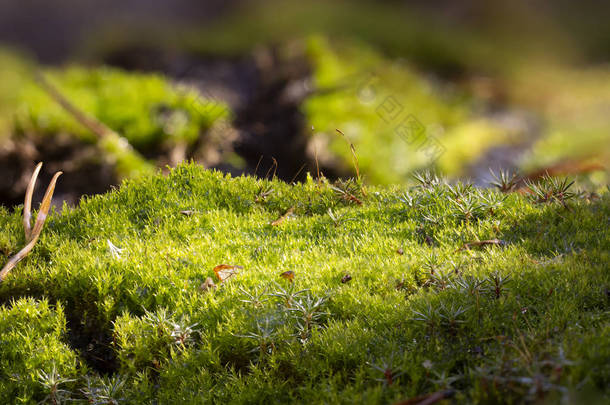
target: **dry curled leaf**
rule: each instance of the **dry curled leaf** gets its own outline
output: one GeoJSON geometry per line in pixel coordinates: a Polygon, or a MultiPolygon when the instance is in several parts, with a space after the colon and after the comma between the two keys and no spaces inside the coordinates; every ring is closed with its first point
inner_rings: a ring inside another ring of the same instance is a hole
{"type": "Polygon", "coordinates": [[[3,281],[10,271],[32,250],[38,239],[42,230],[51,206],[51,202],[57,180],[62,172],[55,173],[46,191],[39,209],[33,228],[31,226],[31,207],[32,195],[38,174],[42,166],[42,161],[37,166],[31,178],[27,188],[24,201],[23,218],[23,222],[26,244],[20,251],[8,260],[0,272],[0,282],[3,281]]]}
{"type": "Polygon", "coordinates": [[[347,283],[352,280],[352,276],[350,274],[346,274],[341,278],[341,282],[345,284],[346,283],[347,283]]]}
{"type": "Polygon", "coordinates": [[[280,278],[281,277],[287,280],[292,283],[294,278],[295,274],[293,271],[289,270],[290,271],[286,271],[280,274],[280,278]]]}
{"type": "Polygon", "coordinates": [[[272,222],[271,223],[272,226],[277,226],[283,223],[287,218],[291,216],[294,212],[295,207],[293,206],[287,210],[285,214],[280,217],[272,222]]]}
{"type": "Polygon", "coordinates": [[[221,264],[213,268],[213,270],[216,276],[221,283],[238,273],[243,268],[242,266],[234,265],[221,264]]]}
{"type": "Polygon", "coordinates": [[[398,248],[396,252],[396,253],[400,255],[404,255],[404,250],[402,248],[398,248]]]}
{"type": "Polygon", "coordinates": [[[207,277],[205,281],[201,284],[199,288],[202,292],[206,292],[212,289],[216,289],[216,285],[211,277],[207,277]]]}

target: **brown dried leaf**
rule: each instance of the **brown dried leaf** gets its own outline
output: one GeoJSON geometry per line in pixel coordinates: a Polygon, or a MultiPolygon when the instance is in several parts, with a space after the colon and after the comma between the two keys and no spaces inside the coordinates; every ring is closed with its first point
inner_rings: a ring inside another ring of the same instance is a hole
{"type": "Polygon", "coordinates": [[[290,271],[286,271],[280,274],[280,278],[281,277],[287,280],[292,283],[294,278],[295,274],[293,271],[289,270],[290,271]]]}
{"type": "Polygon", "coordinates": [[[211,277],[207,277],[205,281],[201,284],[199,288],[202,292],[206,292],[212,289],[216,289],[216,285],[211,277]]]}
{"type": "Polygon", "coordinates": [[[216,276],[221,283],[238,273],[243,268],[242,266],[234,265],[221,264],[213,268],[213,270],[216,276]]]}
{"type": "Polygon", "coordinates": [[[466,250],[470,250],[471,247],[477,247],[489,245],[502,246],[500,247],[504,246],[508,243],[507,242],[502,240],[496,239],[492,239],[490,240],[476,241],[465,243],[462,247],[457,250],[459,251],[466,250]]]}
{"type": "Polygon", "coordinates": [[[277,226],[281,224],[290,216],[294,213],[295,207],[293,206],[287,210],[285,214],[280,217],[272,222],[271,223],[272,226],[277,226]]]}

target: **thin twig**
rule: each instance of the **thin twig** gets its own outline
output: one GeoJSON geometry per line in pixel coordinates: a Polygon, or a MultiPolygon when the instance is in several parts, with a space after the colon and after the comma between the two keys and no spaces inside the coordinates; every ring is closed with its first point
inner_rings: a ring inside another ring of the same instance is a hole
{"type": "Polygon", "coordinates": [[[293,183],[296,179],[297,177],[305,167],[307,165],[305,162],[305,165],[304,163],[293,177],[289,183],[289,184],[293,183]]]}

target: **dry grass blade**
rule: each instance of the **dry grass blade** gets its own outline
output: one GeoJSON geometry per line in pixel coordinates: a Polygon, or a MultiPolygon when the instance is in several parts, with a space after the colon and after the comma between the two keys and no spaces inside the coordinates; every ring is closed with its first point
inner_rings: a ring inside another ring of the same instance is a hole
{"type": "Polygon", "coordinates": [[[33,192],[36,182],[39,173],[42,166],[42,161],[36,167],[28,185],[26,191],[24,204],[23,215],[23,222],[26,241],[29,241],[31,236],[31,205],[33,192]]]}
{"type": "Polygon", "coordinates": [[[62,172],[57,172],[53,177],[46,191],[41,204],[39,210],[34,227],[32,231],[31,238],[38,238],[41,232],[47,217],[49,211],[51,206],[51,202],[57,180],[62,174],[62,172]]]}
{"type": "Polygon", "coordinates": [[[26,245],[16,254],[10,258],[0,272],[0,282],[4,280],[10,271],[32,250],[39,238],[51,206],[51,202],[57,180],[62,173],[57,171],[46,190],[45,195],[41,204],[39,210],[34,227],[30,230],[31,202],[34,185],[42,163],[40,163],[36,168],[33,174],[27,189],[24,204],[24,217],[23,222],[26,235],[26,245]]]}

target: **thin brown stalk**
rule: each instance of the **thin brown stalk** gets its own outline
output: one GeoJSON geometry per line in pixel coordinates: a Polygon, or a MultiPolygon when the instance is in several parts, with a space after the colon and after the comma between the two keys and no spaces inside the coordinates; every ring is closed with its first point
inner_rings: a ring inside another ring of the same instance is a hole
{"type": "MultiPolygon", "coordinates": [[[[356,171],[356,175],[359,182],[362,182],[361,175],[360,177],[359,162],[356,153],[355,147],[352,142],[351,143],[345,134],[341,131],[341,130],[337,129],[336,130],[346,141],[349,144],[355,169],[356,171]]],[[[366,191],[363,185],[361,185],[361,190],[362,194],[366,197],[366,191]]]]}
{"type": "Polygon", "coordinates": [[[38,236],[36,236],[22,249],[16,254],[10,258],[0,272],[0,282],[4,281],[4,280],[8,274],[22,259],[26,257],[33,248],[36,243],[38,239],[38,236]]]}
{"type": "Polygon", "coordinates": [[[291,184],[295,181],[297,177],[305,167],[307,165],[306,163],[302,165],[297,172],[293,177],[289,183],[290,184],[291,184]]]}
{"type": "Polygon", "coordinates": [[[75,118],[79,123],[93,132],[101,138],[115,133],[114,131],[98,120],[88,115],[79,109],[73,104],[52,84],[46,79],[42,73],[38,72],[36,76],[37,81],[41,88],[63,108],[67,112],[75,118]]]}
{"type": "Polygon", "coordinates": [[[346,141],[349,145],[353,160],[358,180],[360,180],[359,162],[358,161],[353,143],[350,142],[347,137],[341,130],[337,129],[336,130],[346,141]]]}

